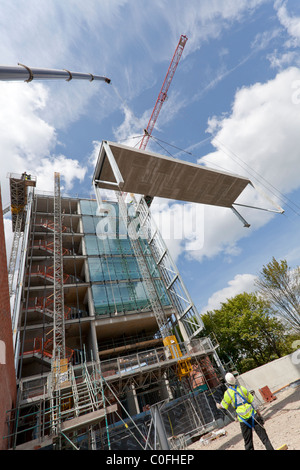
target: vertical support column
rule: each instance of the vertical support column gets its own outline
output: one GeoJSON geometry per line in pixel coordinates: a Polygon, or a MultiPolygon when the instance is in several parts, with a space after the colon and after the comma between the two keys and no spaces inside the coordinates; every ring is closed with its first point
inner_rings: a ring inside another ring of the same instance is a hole
{"type": "Polygon", "coordinates": [[[22,230],[22,226],[24,217],[24,213],[23,210],[17,214],[16,219],[14,235],[13,240],[10,257],[8,269],[8,273],[9,289],[10,297],[13,293],[13,284],[14,278],[16,271],[16,267],[17,257],[19,250],[20,240],[23,234],[22,230]]]}
{"type": "Polygon", "coordinates": [[[140,413],[139,402],[138,404],[137,393],[133,382],[130,386],[130,391],[127,392],[127,398],[129,410],[129,414],[131,415],[135,415],[140,413]]]}
{"type": "Polygon", "coordinates": [[[61,207],[60,184],[60,174],[56,172],[54,174],[54,320],[53,343],[53,355],[54,359],[58,357],[65,359],[65,337],[64,314],[64,301],[63,278],[63,268],[62,245],[62,230],[61,207]]]}
{"type": "Polygon", "coordinates": [[[153,419],[155,432],[157,432],[157,434],[161,450],[169,450],[170,448],[167,436],[165,429],[159,409],[158,405],[155,405],[151,407],[151,414],[153,419]]]}
{"type": "Polygon", "coordinates": [[[15,366],[17,371],[17,366],[19,359],[19,347],[20,345],[18,340],[19,334],[18,328],[20,311],[21,307],[21,301],[24,284],[24,275],[25,271],[26,259],[28,255],[28,244],[32,211],[33,199],[33,194],[31,191],[28,195],[28,200],[26,214],[26,218],[21,248],[16,289],[12,312],[13,341],[15,349],[15,366]]]}

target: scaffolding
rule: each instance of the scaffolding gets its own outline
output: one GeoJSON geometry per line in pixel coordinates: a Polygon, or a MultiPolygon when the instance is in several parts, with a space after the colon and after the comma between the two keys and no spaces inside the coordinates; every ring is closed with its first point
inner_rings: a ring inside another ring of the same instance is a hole
{"type": "MultiPolygon", "coordinates": [[[[66,291],[77,289],[70,274],[64,271],[63,266],[68,266],[68,252],[60,242],[64,232],[64,245],[69,233],[63,208],[55,204],[55,194],[46,203],[39,201],[40,215],[37,210],[38,198],[34,200],[35,208],[32,214],[29,252],[27,258],[27,284],[25,281],[24,312],[25,321],[42,313],[43,324],[35,328],[45,336],[35,336],[34,323],[26,330],[25,323],[22,342],[21,363],[32,365],[32,361],[42,366],[39,378],[22,376],[19,382],[19,398],[10,423],[10,448],[31,448],[38,447],[56,449],[72,448],[114,449],[118,447],[119,436],[124,446],[146,449],[159,447],[158,431],[155,426],[157,409],[153,408],[155,403],[164,402],[158,411],[163,415],[168,406],[177,411],[164,414],[172,423],[167,432],[170,447],[183,446],[187,436],[179,437],[176,428],[176,418],[182,413],[182,431],[188,435],[216,424],[215,408],[207,412],[211,418],[202,423],[195,417],[198,412],[194,395],[202,392],[199,383],[208,377],[208,366],[203,361],[208,356],[213,359],[216,346],[208,340],[194,338],[193,333],[200,328],[196,321],[186,336],[187,341],[182,341],[181,331],[176,326],[181,320],[186,307],[181,298],[180,308],[175,301],[174,286],[179,279],[172,270],[171,284],[163,274],[163,267],[159,265],[167,259],[167,253],[162,257],[157,247],[159,239],[158,234],[154,234],[148,210],[145,215],[136,203],[132,207],[140,209],[138,217],[128,214],[124,197],[120,194],[119,215],[130,228],[130,256],[134,255],[141,279],[145,285],[148,305],[143,307],[152,318],[151,332],[155,331],[154,316],[160,333],[153,336],[154,345],[161,344],[153,349],[141,344],[140,352],[117,352],[117,358],[103,360],[98,348],[81,356],[80,364],[74,361],[75,351],[65,346],[54,349],[57,328],[55,302],[55,268],[60,264],[63,283],[56,295],[62,294],[62,330],[65,334],[65,321],[69,319],[72,312],[67,301],[65,306],[66,291]],[[130,393],[137,404],[137,415],[129,414],[126,402],[130,393]],[[168,302],[164,303],[156,281],[158,277],[167,288],[168,302]],[[56,248],[60,256],[58,262],[55,258],[56,248]],[[44,219],[44,214],[48,211],[49,218],[44,219]],[[140,412],[148,403],[150,407],[140,412]],[[145,230],[143,239],[141,227],[145,230]],[[55,234],[58,240],[55,247],[55,234]],[[184,418],[184,409],[188,410],[184,418]],[[38,227],[37,236],[34,230],[38,227]],[[33,261],[33,251],[36,257],[33,261]]],[[[108,261],[105,253],[102,258],[103,264],[108,261]]],[[[93,320],[89,318],[88,324],[93,328],[93,320]]],[[[76,325],[68,322],[68,327],[76,325]]],[[[210,388],[203,391],[209,393],[210,388]]],[[[78,317],[78,308],[75,313],[78,317]]]]}
{"type": "Polygon", "coordinates": [[[14,234],[8,268],[8,279],[10,296],[14,295],[14,279],[16,271],[16,266],[21,240],[24,232],[26,219],[27,206],[29,195],[29,188],[36,187],[36,178],[30,175],[28,176],[26,172],[21,175],[12,173],[8,174],[10,189],[11,207],[10,205],[12,220],[12,230],[14,234]]]}
{"type": "Polygon", "coordinates": [[[223,393],[219,382],[213,383],[209,382],[209,376],[200,361],[213,353],[216,346],[208,337],[191,341],[192,351],[188,349],[187,344],[180,344],[180,348],[186,357],[191,356],[194,372],[197,371],[197,387],[181,387],[181,393],[174,398],[174,392],[169,398],[150,406],[145,406],[141,414],[131,416],[121,399],[126,389],[142,389],[150,383],[158,383],[167,378],[171,388],[178,386],[176,379],[176,358],[170,356],[170,347],[158,348],[111,361],[92,361],[88,363],[85,357],[77,368],[68,363],[52,358],[52,372],[39,378],[33,377],[20,380],[18,409],[10,410],[9,433],[6,437],[10,443],[10,448],[19,449],[49,448],[58,450],[67,448],[76,449],[103,449],[114,450],[127,448],[142,449],[157,449],[162,448],[158,438],[159,432],[154,419],[157,407],[164,426],[169,449],[183,449],[192,437],[216,427],[220,415],[215,405],[216,398],[223,393]]]}
{"type": "Polygon", "coordinates": [[[56,172],[54,174],[54,250],[53,278],[54,282],[53,302],[54,309],[53,354],[54,359],[58,358],[63,360],[65,357],[65,333],[64,316],[65,318],[64,309],[64,281],[63,264],[62,241],[62,220],[61,207],[60,184],[60,174],[56,172]]]}

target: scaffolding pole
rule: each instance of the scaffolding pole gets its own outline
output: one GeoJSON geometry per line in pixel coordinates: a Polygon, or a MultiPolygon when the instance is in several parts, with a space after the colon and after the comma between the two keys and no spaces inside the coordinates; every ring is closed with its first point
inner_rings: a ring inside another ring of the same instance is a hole
{"type": "Polygon", "coordinates": [[[60,173],[55,172],[54,175],[54,320],[53,343],[53,357],[63,359],[65,358],[65,336],[64,313],[64,301],[63,278],[63,267],[62,244],[62,228],[61,207],[60,184],[60,173]]]}
{"type": "Polygon", "coordinates": [[[9,293],[11,297],[14,292],[14,279],[16,271],[17,256],[19,251],[20,239],[22,238],[23,232],[21,231],[23,222],[24,214],[23,210],[18,213],[16,217],[15,228],[12,245],[9,262],[8,272],[9,293]]]}

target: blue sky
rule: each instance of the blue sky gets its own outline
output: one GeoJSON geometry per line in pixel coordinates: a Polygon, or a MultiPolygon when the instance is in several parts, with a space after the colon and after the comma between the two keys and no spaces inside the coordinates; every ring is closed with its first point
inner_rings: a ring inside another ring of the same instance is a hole
{"type": "MultiPolygon", "coordinates": [[[[285,210],[284,216],[241,207],[240,212],[252,226],[246,229],[230,210],[206,206],[184,207],[184,236],[179,239],[166,239],[189,291],[200,312],[218,307],[222,301],[241,292],[253,290],[255,277],[272,256],[287,260],[292,268],[300,264],[299,230],[300,198],[300,131],[300,6],[297,0],[154,0],[150,2],[145,0],[30,0],[2,0],[0,6],[0,27],[1,33],[0,56],[2,65],[15,65],[19,62],[34,67],[66,69],[108,76],[112,81],[111,86],[101,82],[63,82],[0,83],[1,186],[3,206],[9,202],[7,172],[27,171],[38,176],[38,190],[52,191],[53,185],[53,171],[61,171],[64,193],[89,197],[92,193],[91,180],[95,158],[102,140],[110,140],[134,146],[147,124],[181,34],[187,35],[188,40],[153,134],[160,141],[161,147],[152,139],[148,145],[148,150],[249,177],[267,197],[252,189],[246,190],[240,198],[240,203],[275,208],[270,199],[285,210]],[[198,213],[200,224],[195,230],[186,218],[198,213]]],[[[172,221],[182,220],[183,208],[177,201],[154,200],[153,213],[163,232],[168,233],[172,221]]],[[[7,214],[5,221],[8,251],[11,243],[10,221],[7,214]]]]}

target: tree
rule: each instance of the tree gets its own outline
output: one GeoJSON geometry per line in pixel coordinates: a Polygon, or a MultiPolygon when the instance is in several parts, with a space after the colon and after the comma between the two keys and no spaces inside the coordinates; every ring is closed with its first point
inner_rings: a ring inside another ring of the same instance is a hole
{"type": "Polygon", "coordinates": [[[220,309],[208,312],[202,316],[203,323],[205,328],[203,332],[204,335],[214,333],[219,343],[218,356],[227,363],[229,358],[234,362],[241,373],[280,357],[290,352],[285,345],[285,329],[282,323],[273,316],[268,302],[254,294],[242,293],[224,303],[223,302],[220,309]]]}
{"type": "Polygon", "coordinates": [[[273,256],[273,260],[264,266],[256,283],[261,295],[267,300],[276,308],[277,312],[296,332],[300,332],[300,266],[294,269],[290,269],[286,260],[277,261],[273,256]]]}

